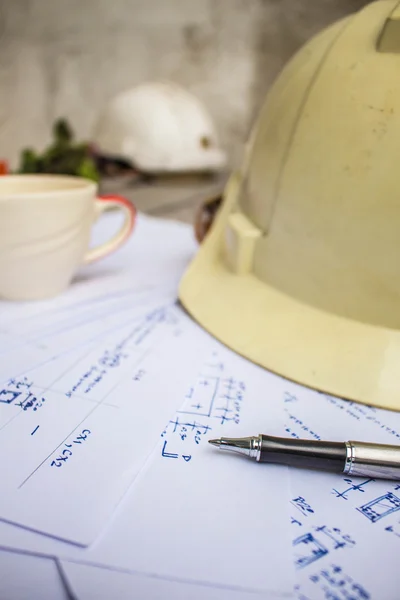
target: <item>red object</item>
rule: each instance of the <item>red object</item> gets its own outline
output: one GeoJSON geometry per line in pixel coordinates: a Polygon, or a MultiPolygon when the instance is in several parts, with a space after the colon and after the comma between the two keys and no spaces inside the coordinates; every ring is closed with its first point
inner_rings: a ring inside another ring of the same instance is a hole
{"type": "Polygon", "coordinates": [[[98,200],[102,201],[106,201],[110,200],[123,205],[129,209],[130,213],[130,222],[129,231],[126,237],[130,237],[129,236],[135,228],[137,215],[137,210],[134,204],[126,198],[120,195],[112,194],[104,194],[99,196],[98,195],[98,200]]]}
{"type": "Polygon", "coordinates": [[[110,249],[110,252],[114,252],[116,250],[125,243],[132,233],[136,226],[137,212],[136,206],[130,201],[126,198],[122,196],[114,194],[104,194],[97,197],[97,200],[104,202],[110,202],[115,203],[116,207],[119,204],[126,207],[129,215],[127,220],[125,224],[125,235],[121,238],[119,242],[110,249]]]}
{"type": "Polygon", "coordinates": [[[6,160],[0,160],[0,175],[7,175],[9,172],[8,164],[6,160]]]}
{"type": "Polygon", "coordinates": [[[128,200],[124,197],[112,194],[97,196],[96,203],[96,213],[98,218],[104,212],[117,207],[123,208],[125,215],[124,223],[117,233],[108,241],[96,247],[90,249],[85,256],[84,260],[85,264],[92,263],[108,255],[116,250],[127,241],[135,226],[137,212],[135,206],[128,200]]]}

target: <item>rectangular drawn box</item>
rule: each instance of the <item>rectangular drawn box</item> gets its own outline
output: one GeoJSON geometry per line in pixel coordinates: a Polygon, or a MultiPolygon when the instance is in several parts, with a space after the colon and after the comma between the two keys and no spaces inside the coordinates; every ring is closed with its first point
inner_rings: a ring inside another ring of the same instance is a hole
{"type": "Polygon", "coordinates": [[[399,510],[400,508],[400,499],[394,494],[389,492],[356,509],[367,517],[371,522],[375,522],[399,510]]]}

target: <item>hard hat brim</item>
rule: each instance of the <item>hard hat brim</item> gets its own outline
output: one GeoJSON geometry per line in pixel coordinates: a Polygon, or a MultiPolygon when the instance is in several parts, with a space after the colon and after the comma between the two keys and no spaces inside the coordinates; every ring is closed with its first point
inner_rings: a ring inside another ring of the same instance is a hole
{"type": "Polygon", "coordinates": [[[205,151],[189,154],[185,156],[169,156],[168,159],[161,162],[151,161],[147,158],[143,159],[139,156],[135,164],[141,170],[146,172],[161,173],[219,172],[227,165],[227,156],[225,152],[218,148],[205,151]]]}
{"type": "Polygon", "coordinates": [[[400,411],[400,334],[398,330],[375,326],[331,314],[302,303],[260,280],[252,274],[238,275],[229,270],[223,257],[223,241],[226,221],[235,201],[235,194],[229,192],[206,238],[180,282],[179,298],[184,308],[203,328],[225,345],[251,361],[285,378],[325,393],[365,404],[400,411]]]}

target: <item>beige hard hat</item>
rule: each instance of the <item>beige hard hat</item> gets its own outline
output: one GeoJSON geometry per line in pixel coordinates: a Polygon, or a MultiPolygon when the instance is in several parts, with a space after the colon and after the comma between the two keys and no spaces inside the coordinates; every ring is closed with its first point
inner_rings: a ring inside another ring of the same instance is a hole
{"type": "Polygon", "coordinates": [[[202,245],[181,281],[179,296],[184,307],[212,335],[248,359],[292,380],[330,394],[373,405],[400,410],[400,2],[381,0],[330,26],[307,43],[285,67],[268,94],[249,141],[242,170],[230,176],[219,211],[202,245]]]}

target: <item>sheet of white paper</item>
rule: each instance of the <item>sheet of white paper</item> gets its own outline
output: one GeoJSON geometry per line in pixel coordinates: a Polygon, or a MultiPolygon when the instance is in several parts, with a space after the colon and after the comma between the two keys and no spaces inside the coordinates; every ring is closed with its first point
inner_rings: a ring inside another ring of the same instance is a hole
{"type": "MultiPolygon", "coordinates": [[[[394,482],[291,469],[291,522],[297,582],[298,600],[320,600],[324,599],[347,600],[397,600],[399,596],[400,574],[398,559],[400,547],[400,486],[394,482]]],[[[400,414],[342,400],[289,384],[282,398],[286,422],[283,434],[295,437],[338,441],[355,440],[394,444],[400,444],[400,414]]]]}
{"type": "Polygon", "coordinates": [[[258,464],[219,452],[205,442],[211,437],[248,435],[261,427],[274,431],[279,427],[273,408],[259,392],[264,389],[274,396],[282,381],[224,349],[223,349],[208,360],[191,386],[179,411],[167,422],[157,449],[135,483],[133,492],[125,497],[120,509],[100,538],[86,553],[87,559],[95,563],[192,581],[201,581],[220,586],[231,586],[249,591],[290,593],[293,585],[289,535],[284,519],[287,509],[287,470],[283,467],[272,466],[262,474],[258,464]]]}
{"type": "MultiPolygon", "coordinates": [[[[71,286],[59,297],[39,302],[0,302],[0,381],[22,374],[32,368],[76,347],[77,339],[81,345],[90,340],[96,340],[134,317],[135,310],[142,314],[169,299],[175,299],[178,282],[185,267],[195,250],[194,236],[189,226],[172,222],[165,222],[139,215],[136,229],[130,240],[119,251],[97,263],[82,268],[71,286]]],[[[110,236],[119,223],[120,215],[106,215],[93,230],[93,244],[98,243],[110,236]]]]}
{"type": "MultiPolygon", "coordinates": [[[[103,534],[88,550],[2,523],[0,538],[2,544],[57,556],[194,582],[229,590],[235,588],[254,593],[291,594],[294,582],[288,529],[284,525],[289,517],[287,468],[271,466],[263,479],[257,465],[217,454],[205,441],[211,435],[248,435],[263,425],[271,431],[280,429],[275,411],[260,396],[260,389],[268,389],[269,394],[278,394],[282,381],[220,347],[179,310],[165,304],[145,315],[130,307],[131,298],[126,283],[133,278],[133,270],[114,276],[105,264],[103,273],[82,275],[74,291],[68,291],[61,300],[42,304],[51,320],[46,320],[38,306],[2,306],[1,321],[4,336],[15,336],[17,343],[14,354],[42,347],[48,356],[39,356],[35,368],[10,382],[2,392],[4,421],[0,445],[4,453],[13,440],[18,449],[11,469],[3,469],[7,492],[0,500],[1,516],[55,537],[85,545],[91,543],[131,480],[135,477],[155,445],[155,450],[103,534]],[[210,355],[199,371],[198,361],[205,348],[210,355]],[[118,294],[107,303],[103,294],[109,290],[118,294]]],[[[174,288],[173,278],[191,257],[192,241],[178,244],[175,230],[170,253],[161,229],[156,228],[158,237],[155,251],[152,243],[141,265],[147,273],[140,280],[156,303],[174,288]]],[[[187,236],[189,227],[179,230],[187,236]]]]}
{"type": "Polygon", "coordinates": [[[80,351],[51,362],[51,370],[39,368],[24,378],[13,380],[3,392],[0,407],[0,450],[4,455],[10,447],[14,450],[0,466],[3,493],[0,497],[0,518],[85,546],[92,542],[151,450],[163,421],[176,407],[176,398],[160,386],[164,380],[176,391],[185,389],[192,371],[198,368],[196,360],[208,338],[178,309],[172,307],[153,312],[128,330],[115,333],[83,357],[80,351]],[[179,355],[181,371],[170,374],[174,367],[173,354],[179,355]],[[150,422],[148,413],[151,408],[154,413],[150,422]],[[148,428],[142,426],[143,418],[148,428]]]}
{"type": "MultiPolygon", "coordinates": [[[[262,472],[259,465],[235,456],[220,453],[206,443],[211,436],[248,435],[260,429],[278,432],[282,429],[280,404],[265,401],[283,395],[282,380],[251,364],[209,339],[210,356],[180,396],[175,396],[176,404],[158,431],[159,443],[98,540],[87,549],[72,548],[12,526],[0,527],[1,544],[56,556],[132,571],[185,581],[228,590],[232,588],[254,593],[290,594],[294,584],[289,519],[287,468],[272,465],[262,472]]],[[[171,386],[165,378],[156,383],[154,390],[171,386]]],[[[154,421],[154,411],[147,411],[147,418],[154,421]]],[[[154,382],[149,371],[148,382],[154,382]]]]}
{"type": "Polygon", "coordinates": [[[71,596],[66,589],[60,576],[58,567],[55,560],[41,557],[0,550],[0,598],[3,600],[31,600],[35,599],[46,600],[71,600],[71,596]]]}
{"type": "Polygon", "coordinates": [[[131,600],[135,598],[142,600],[236,600],[280,600],[292,598],[292,595],[282,594],[263,593],[248,592],[231,588],[210,587],[200,583],[189,583],[162,578],[155,576],[149,576],[112,570],[65,561],[61,561],[61,567],[64,572],[73,593],[81,600],[93,600],[95,592],[95,600],[109,600],[113,598],[120,600],[131,600]]]}
{"type": "MultiPolygon", "coordinates": [[[[58,298],[40,303],[0,303],[2,334],[0,341],[1,367],[9,378],[0,386],[0,449],[9,459],[1,462],[2,494],[0,498],[0,518],[85,546],[92,541],[129,484],[132,460],[126,450],[131,449],[133,428],[129,424],[137,415],[137,408],[131,400],[134,384],[132,380],[133,372],[148,353],[156,349],[162,339],[171,339],[167,353],[169,357],[177,344],[187,345],[181,363],[184,370],[195,369],[196,345],[182,341],[195,327],[183,313],[173,308],[183,260],[193,249],[193,239],[188,237],[188,228],[172,223],[160,224],[143,216],[133,237],[121,253],[82,273],[80,282],[58,298]],[[17,376],[26,358],[30,368],[17,376]],[[118,440],[108,441],[112,431],[119,431],[118,440]]],[[[113,222],[112,216],[98,232],[98,237],[110,235],[113,222]]],[[[165,403],[167,417],[176,405],[165,403]]],[[[159,355],[160,366],[156,373],[162,377],[164,368],[159,355]]],[[[145,443],[143,452],[150,452],[145,443]]],[[[185,374],[180,378],[184,386],[185,374]]]]}

